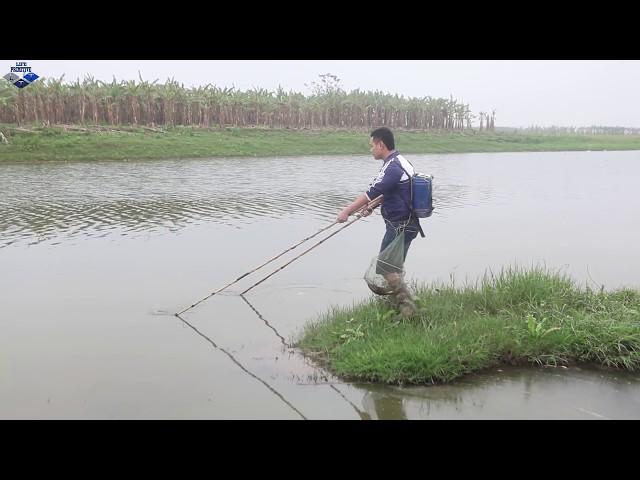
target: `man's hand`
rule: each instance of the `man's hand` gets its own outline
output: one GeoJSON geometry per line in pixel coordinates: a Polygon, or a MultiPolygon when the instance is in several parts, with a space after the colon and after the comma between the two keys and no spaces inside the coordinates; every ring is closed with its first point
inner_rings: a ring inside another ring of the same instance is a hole
{"type": "Polygon", "coordinates": [[[365,217],[369,216],[373,211],[371,208],[365,208],[362,212],[362,216],[365,217]]]}
{"type": "Polygon", "coordinates": [[[372,212],[370,207],[368,212],[362,210],[364,206],[369,205],[373,205],[373,208],[377,207],[381,202],[383,197],[381,195],[372,201],[370,202],[366,194],[361,194],[348,206],[342,210],[336,219],[336,223],[343,223],[347,221],[350,213],[355,212],[359,212],[363,216],[367,216],[372,212]]]}
{"type": "Polygon", "coordinates": [[[346,209],[345,209],[341,211],[336,220],[337,223],[343,223],[347,221],[349,216],[348,210],[346,209]]]}

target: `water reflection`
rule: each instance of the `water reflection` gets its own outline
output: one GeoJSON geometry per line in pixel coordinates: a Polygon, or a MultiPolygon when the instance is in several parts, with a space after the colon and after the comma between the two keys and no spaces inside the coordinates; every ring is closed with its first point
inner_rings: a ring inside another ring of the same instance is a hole
{"type": "Polygon", "coordinates": [[[640,376],[634,373],[582,367],[538,368],[532,366],[500,368],[468,376],[450,384],[421,387],[401,387],[370,385],[361,387],[364,391],[362,403],[366,411],[375,419],[549,419],[558,418],[593,419],[640,418],[638,390],[640,386],[640,376]]]}
{"type": "Polygon", "coordinates": [[[176,314],[176,317],[208,342],[216,349],[221,351],[230,358],[232,362],[239,366],[241,370],[264,385],[287,405],[298,414],[301,418],[306,420],[307,418],[292,404],[280,393],[265,381],[250,371],[237,360],[233,355],[223,348],[217,345],[212,339],[201,332],[194,326],[181,317],[176,314]]]}
{"type": "Polygon", "coordinates": [[[404,420],[408,419],[404,407],[404,400],[402,396],[393,396],[381,391],[376,391],[372,390],[367,392],[363,397],[362,404],[373,420],[383,420],[387,419],[398,420],[404,420]]]}
{"type": "MultiPolygon", "coordinates": [[[[360,409],[348,398],[321,372],[319,367],[313,365],[310,359],[303,357],[303,362],[312,369],[312,373],[307,375],[307,383],[311,380],[313,384],[317,385],[326,384],[342,398],[354,409],[361,420],[370,420],[371,416],[367,412],[360,409]],[[322,377],[322,382],[318,381],[318,377],[322,377]]],[[[284,347],[290,348],[290,346],[280,334],[263,316],[249,300],[243,295],[239,295],[242,299],[258,317],[262,321],[270,328],[279,339],[284,347]]],[[[293,355],[291,352],[289,356],[293,355]]]]}

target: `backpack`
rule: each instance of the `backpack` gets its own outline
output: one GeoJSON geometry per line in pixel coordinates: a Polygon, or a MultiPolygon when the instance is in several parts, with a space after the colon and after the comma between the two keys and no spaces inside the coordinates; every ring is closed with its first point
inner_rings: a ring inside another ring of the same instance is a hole
{"type": "Polygon", "coordinates": [[[409,206],[410,210],[414,213],[417,218],[426,218],[430,217],[434,209],[433,205],[432,188],[433,176],[424,174],[416,173],[412,176],[403,168],[401,163],[398,161],[400,167],[411,180],[410,186],[411,194],[411,206],[409,206]]]}

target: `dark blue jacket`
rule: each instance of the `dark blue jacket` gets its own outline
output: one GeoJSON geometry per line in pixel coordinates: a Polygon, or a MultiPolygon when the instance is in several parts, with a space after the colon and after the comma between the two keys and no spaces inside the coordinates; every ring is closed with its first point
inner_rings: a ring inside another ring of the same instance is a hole
{"type": "Polygon", "coordinates": [[[409,206],[411,202],[410,177],[405,172],[400,165],[412,176],[414,172],[413,166],[395,149],[385,160],[377,176],[370,185],[366,195],[370,201],[376,198],[382,194],[384,198],[381,208],[383,219],[393,222],[407,220],[411,213],[409,206]]]}

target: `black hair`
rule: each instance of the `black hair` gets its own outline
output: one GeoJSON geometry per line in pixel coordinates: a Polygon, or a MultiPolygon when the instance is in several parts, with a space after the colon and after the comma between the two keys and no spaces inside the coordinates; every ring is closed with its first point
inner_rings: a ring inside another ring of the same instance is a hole
{"type": "Polygon", "coordinates": [[[384,143],[388,150],[395,150],[395,143],[394,136],[391,130],[387,127],[380,127],[371,132],[371,137],[376,141],[381,141],[384,143]]]}

